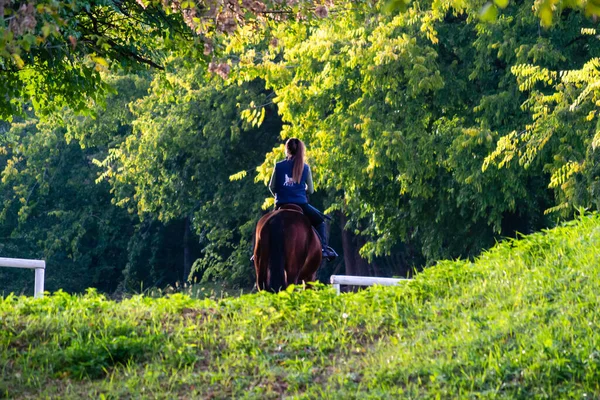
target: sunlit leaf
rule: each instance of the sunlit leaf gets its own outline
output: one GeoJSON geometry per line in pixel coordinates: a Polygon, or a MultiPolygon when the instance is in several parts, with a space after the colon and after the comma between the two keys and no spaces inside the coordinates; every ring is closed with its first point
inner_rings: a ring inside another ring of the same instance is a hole
{"type": "Polygon", "coordinates": [[[20,56],[19,54],[14,53],[11,55],[14,62],[19,69],[23,68],[25,64],[23,60],[20,56]]]}
{"type": "Polygon", "coordinates": [[[406,11],[410,3],[410,0],[387,0],[383,8],[384,13],[389,13],[402,12],[406,11]]]}
{"type": "Polygon", "coordinates": [[[108,61],[105,59],[101,57],[97,56],[90,56],[90,57],[95,63],[100,65],[104,67],[108,67],[109,65],[108,61]]]}
{"type": "Polygon", "coordinates": [[[247,176],[247,171],[244,170],[234,174],[230,175],[229,178],[230,181],[237,181],[242,179],[247,176]]]}
{"type": "Polygon", "coordinates": [[[266,210],[274,206],[275,202],[273,197],[268,197],[267,199],[266,197],[261,207],[264,210],[266,210]]]}
{"type": "Polygon", "coordinates": [[[552,25],[553,17],[553,13],[551,8],[549,7],[542,7],[539,11],[539,16],[542,26],[547,27],[548,27],[552,25]]]}
{"type": "Polygon", "coordinates": [[[494,3],[488,2],[481,9],[479,15],[481,20],[487,22],[491,22],[496,20],[498,15],[498,9],[494,3]]]}
{"type": "Polygon", "coordinates": [[[499,8],[503,9],[507,7],[509,3],[509,0],[494,0],[494,4],[498,6],[499,8]]]}

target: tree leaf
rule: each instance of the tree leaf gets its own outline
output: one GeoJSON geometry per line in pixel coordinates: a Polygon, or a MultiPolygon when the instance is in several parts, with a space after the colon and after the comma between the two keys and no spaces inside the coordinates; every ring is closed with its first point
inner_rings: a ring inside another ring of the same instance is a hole
{"type": "Polygon", "coordinates": [[[491,22],[496,20],[498,15],[498,8],[493,3],[489,2],[482,7],[480,11],[479,16],[481,20],[487,22],[491,22]]]}
{"type": "Polygon", "coordinates": [[[498,6],[499,8],[503,9],[507,7],[509,3],[509,0],[494,0],[494,4],[498,6]]]}
{"type": "Polygon", "coordinates": [[[24,61],[23,60],[20,56],[19,54],[14,53],[11,55],[14,62],[17,67],[17,68],[22,69],[25,65],[24,61]]]}

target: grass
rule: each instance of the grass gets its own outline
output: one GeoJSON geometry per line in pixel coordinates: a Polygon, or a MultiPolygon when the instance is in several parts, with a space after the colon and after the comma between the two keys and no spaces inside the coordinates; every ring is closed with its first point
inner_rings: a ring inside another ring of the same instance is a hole
{"type": "Polygon", "coordinates": [[[195,299],[202,299],[209,298],[214,300],[218,299],[222,299],[226,297],[239,296],[250,293],[254,293],[257,291],[251,286],[249,287],[235,288],[223,283],[216,282],[190,283],[182,283],[176,282],[175,286],[170,285],[163,289],[159,288],[154,288],[148,289],[142,293],[136,293],[152,297],[162,297],[180,293],[186,294],[195,299]]]}
{"type": "Polygon", "coordinates": [[[234,297],[194,299],[178,293],[164,297],[136,296],[116,303],[91,290],[81,297],[58,292],[38,300],[27,297],[8,296],[0,300],[0,397],[13,398],[216,398],[277,399],[282,397],[348,399],[361,398],[600,398],[600,310],[600,217],[593,214],[553,230],[501,243],[472,263],[465,261],[445,261],[417,275],[415,279],[398,287],[374,287],[361,292],[337,295],[328,286],[306,291],[297,287],[276,295],[261,293],[234,297]]]}

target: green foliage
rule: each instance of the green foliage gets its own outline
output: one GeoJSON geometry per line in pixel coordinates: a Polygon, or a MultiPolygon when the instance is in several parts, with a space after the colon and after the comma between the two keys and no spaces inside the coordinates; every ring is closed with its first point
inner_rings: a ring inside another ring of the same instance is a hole
{"type": "MultiPolygon", "coordinates": [[[[526,64],[516,65],[511,69],[519,83],[519,89],[528,94],[528,98],[521,107],[530,113],[533,120],[525,126],[525,130],[520,132],[514,131],[503,137],[498,143],[497,149],[487,157],[483,168],[495,163],[500,168],[515,158],[526,168],[535,160],[545,159],[544,170],[551,174],[549,187],[555,190],[559,205],[546,210],[550,212],[559,212],[563,215],[571,215],[577,207],[598,207],[597,162],[598,125],[596,108],[599,103],[599,74],[600,62],[595,58],[588,57],[598,52],[599,44],[593,28],[582,28],[570,35],[568,45],[578,50],[577,57],[573,59],[564,57],[559,69],[545,66],[526,64]],[[564,63],[568,58],[569,64],[564,63]]],[[[586,24],[569,22],[578,28],[586,24]]]]}
{"type": "MultiPolygon", "coordinates": [[[[124,76],[112,76],[108,80],[116,91],[107,98],[108,108],[95,110],[95,118],[78,116],[69,111],[61,119],[68,125],[52,120],[41,122],[31,119],[21,123],[13,123],[4,138],[0,163],[4,167],[1,173],[2,204],[0,226],[0,252],[3,257],[30,258],[43,258],[47,261],[46,288],[50,290],[62,289],[71,292],[80,292],[91,286],[106,292],[123,291],[138,292],[150,286],[164,286],[184,279],[184,222],[178,220],[165,224],[151,220],[140,222],[137,215],[115,205],[110,185],[102,179],[95,183],[100,170],[92,161],[106,157],[109,146],[117,146],[131,135],[134,116],[128,109],[128,103],[147,94],[150,79],[144,76],[124,76]]],[[[2,268],[0,274],[3,292],[32,293],[34,280],[31,271],[18,271],[2,268]]],[[[199,257],[200,247],[193,242],[187,244],[190,258],[199,257]]]]}
{"type": "MultiPolygon", "coordinates": [[[[0,118],[7,119],[22,114],[22,105],[31,104],[40,117],[62,110],[65,106],[77,112],[85,112],[102,101],[108,89],[103,81],[101,73],[110,69],[149,66],[159,67],[161,52],[176,48],[175,43],[191,33],[179,14],[168,15],[160,8],[144,9],[134,1],[42,1],[28,3],[3,1],[0,10],[0,71],[3,83],[0,88],[0,118]]],[[[193,55],[191,48],[181,52],[193,55]]]]}
{"type": "Polygon", "coordinates": [[[197,279],[225,279],[240,285],[252,281],[249,262],[253,226],[260,214],[274,203],[264,188],[244,178],[256,168],[255,183],[266,183],[283,151],[278,139],[297,136],[306,141],[319,195],[327,199],[328,212],[336,211],[362,247],[361,254],[371,260],[400,251],[400,257],[432,263],[443,257],[473,257],[502,237],[534,231],[551,223],[544,214],[572,215],[573,207],[598,207],[597,115],[598,69],[596,31],[585,18],[595,14],[596,3],[575,1],[475,2],[452,0],[417,2],[245,2],[221,9],[220,2],[137,1],[39,2],[30,5],[0,0],[0,72],[6,84],[0,87],[0,117],[17,123],[1,125],[3,203],[0,216],[3,254],[44,256],[72,271],[98,268],[92,284],[113,290],[118,280],[129,290],[190,278],[192,261],[197,279]],[[122,69],[138,75],[120,75],[122,69]]]}
{"type": "MultiPolygon", "coordinates": [[[[226,279],[235,284],[247,284],[253,280],[248,260],[251,254],[253,228],[261,213],[262,189],[249,180],[229,181],[229,176],[241,170],[253,169],[272,145],[280,128],[280,121],[270,104],[271,93],[265,91],[262,82],[256,81],[239,86],[223,86],[217,81],[206,80],[201,66],[187,68],[176,58],[167,73],[156,76],[147,95],[131,103],[133,118],[115,122],[113,126],[129,125],[134,130],[122,136],[123,140],[110,148],[107,159],[95,162],[105,170],[98,180],[106,179],[112,186],[115,203],[136,212],[143,219],[157,220],[163,223],[190,218],[192,230],[196,233],[195,242],[199,242],[203,253],[197,260],[194,268],[204,280],[226,279]],[[260,114],[264,120],[260,128],[254,123],[241,120],[241,111],[251,106],[253,100],[262,105],[260,114]]],[[[83,126],[80,138],[89,137],[89,130],[83,126]]],[[[181,279],[188,279],[189,270],[181,279]]]]}
{"type": "Polygon", "coordinates": [[[194,236],[187,243],[183,240],[185,235],[186,225],[185,221],[180,219],[165,223],[151,219],[146,219],[137,223],[132,228],[133,232],[127,236],[128,240],[126,249],[127,257],[126,263],[121,264],[122,276],[118,281],[119,285],[116,295],[122,295],[126,293],[140,293],[152,288],[161,288],[180,282],[184,282],[188,279],[185,268],[185,263],[189,262],[190,266],[195,259],[201,256],[201,248],[194,236]],[[191,260],[186,260],[184,254],[187,246],[191,260]]]}
{"type": "MultiPolygon", "coordinates": [[[[546,224],[541,210],[549,200],[543,182],[545,172],[539,163],[527,172],[512,163],[503,171],[481,171],[483,160],[494,148],[499,137],[526,124],[528,114],[518,107],[525,100],[509,67],[529,60],[557,66],[577,52],[576,48],[565,51],[563,41],[576,29],[567,27],[582,17],[573,15],[556,31],[539,31],[539,22],[531,12],[532,1],[506,8],[502,18],[492,25],[479,20],[477,7],[469,3],[457,10],[449,3],[409,8],[404,14],[390,16],[378,14],[379,10],[342,13],[315,26],[293,23],[270,26],[270,33],[278,39],[279,47],[268,46],[250,34],[244,44],[232,43],[229,50],[240,57],[237,73],[245,80],[260,76],[277,95],[274,100],[284,121],[283,137],[299,136],[307,143],[318,187],[330,190],[335,198],[330,210],[342,210],[349,217],[349,227],[369,239],[360,253],[370,257],[388,254],[401,242],[410,243],[420,249],[429,263],[444,257],[469,257],[492,245],[500,235],[513,235],[515,230],[530,232],[546,224]]],[[[279,147],[266,157],[256,180],[267,180],[279,147]]]]}
{"type": "Polygon", "coordinates": [[[0,118],[8,119],[21,114],[23,105],[32,104],[40,117],[67,107],[77,112],[86,112],[102,101],[107,92],[100,72],[119,69],[138,70],[150,67],[163,69],[165,58],[175,53],[184,58],[192,65],[200,64],[205,65],[211,60],[216,72],[227,75],[220,57],[222,37],[236,33],[239,27],[262,24],[274,15],[278,20],[322,18],[328,14],[328,8],[311,0],[297,0],[293,2],[267,1],[245,1],[234,4],[227,4],[221,1],[139,0],[87,0],[83,1],[43,0],[26,3],[18,1],[1,0],[0,5],[0,73],[3,83],[0,87],[0,118]]]}
{"type": "Polygon", "coordinates": [[[42,299],[8,296],[0,300],[0,359],[4,360],[1,386],[6,397],[17,398],[37,395],[66,398],[96,397],[107,398],[137,397],[260,398],[298,397],[363,398],[551,397],[596,397],[600,375],[596,359],[599,334],[593,322],[599,317],[597,295],[600,286],[600,216],[586,216],[559,228],[500,244],[474,261],[444,261],[396,287],[373,287],[360,292],[337,295],[331,288],[317,287],[315,291],[294,287],[277,295],[263,293],[232,298],[196,300],[178,293],[162,299],[137,296],[116,303],[93,291],[79,297],[59,291],[42,299]]]}
{"type": "MultiPolygon", "coordinates": [[[[132,222],[127,213],[110,205],[111,199],[108,184],[93,185],[97,169],[89,162],[96,149],[83,150],[75,143],[67,143],[64,137],[65,129],[33,120],[13,124],[5,139],[0,158],[2,204],[0,208],[0,251],[3,257],[30,258],[41,258],[47,261],[46,287],[50,290],[82,291],[88,287],[94,286],[106,291],[113,290],[118,283],[121,271],[127,260],[126,249],[132,222]]],[[[4,268],[0,271],[3,291],[32,291],[34,277],[30,274],[22,275],[23,279],[15,279],[15,271],[4,268]]]]}
{"type": "MultiPolygon", "coordinates": [[[[96,106],[88,116],[79,115],[73,110],[66,110],[60,119],[32,120],[5,126],[10,129],[3,138],[2,159],[3,218],[0,227],[3,237],[0,248],[3,256],[46,259],[49,269],[46,287],[77,292],[92,286],[111,293],[117,289],[132,292],[188,280],[195,259],[196,278],[225,279],[235,285],[247,285],[253,280],[249,262],[254,224],[261,214],[262,188],[249,181],[228,182],[228,176],[237,171],[257,166],[281,127],[260,81],[219,91],[219,83],[206,81],[198,72],[202,69],[187,70],[180,60],[176,60],[178,72],[154,77],[143,75],[109,75],[104,78],[114,89],[106,100],[107,107],[96,106]],[[261,129],[240,121],[240,111],[253,100],[261,100],[265,120],[261,129]]],[[[34,281],[28,274],[14,280],[15,271],[4,269],[0,272],[4,291],[29,291],[34,281]]]]}

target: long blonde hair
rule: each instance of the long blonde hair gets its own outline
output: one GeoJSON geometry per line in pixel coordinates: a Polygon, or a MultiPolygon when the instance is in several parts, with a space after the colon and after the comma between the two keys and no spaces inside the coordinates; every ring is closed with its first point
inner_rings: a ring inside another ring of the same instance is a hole
{"type": "Polygon", "coordinates": [[[304,168],[305,160],[305,146],[303,142],[299,139],[295,138],[291,138],[287,140],[285,145],[287,153],[290,156],[294,159],[293,172],[292,180],[296,183],[300,183],[302,176],[304,168]]]}

